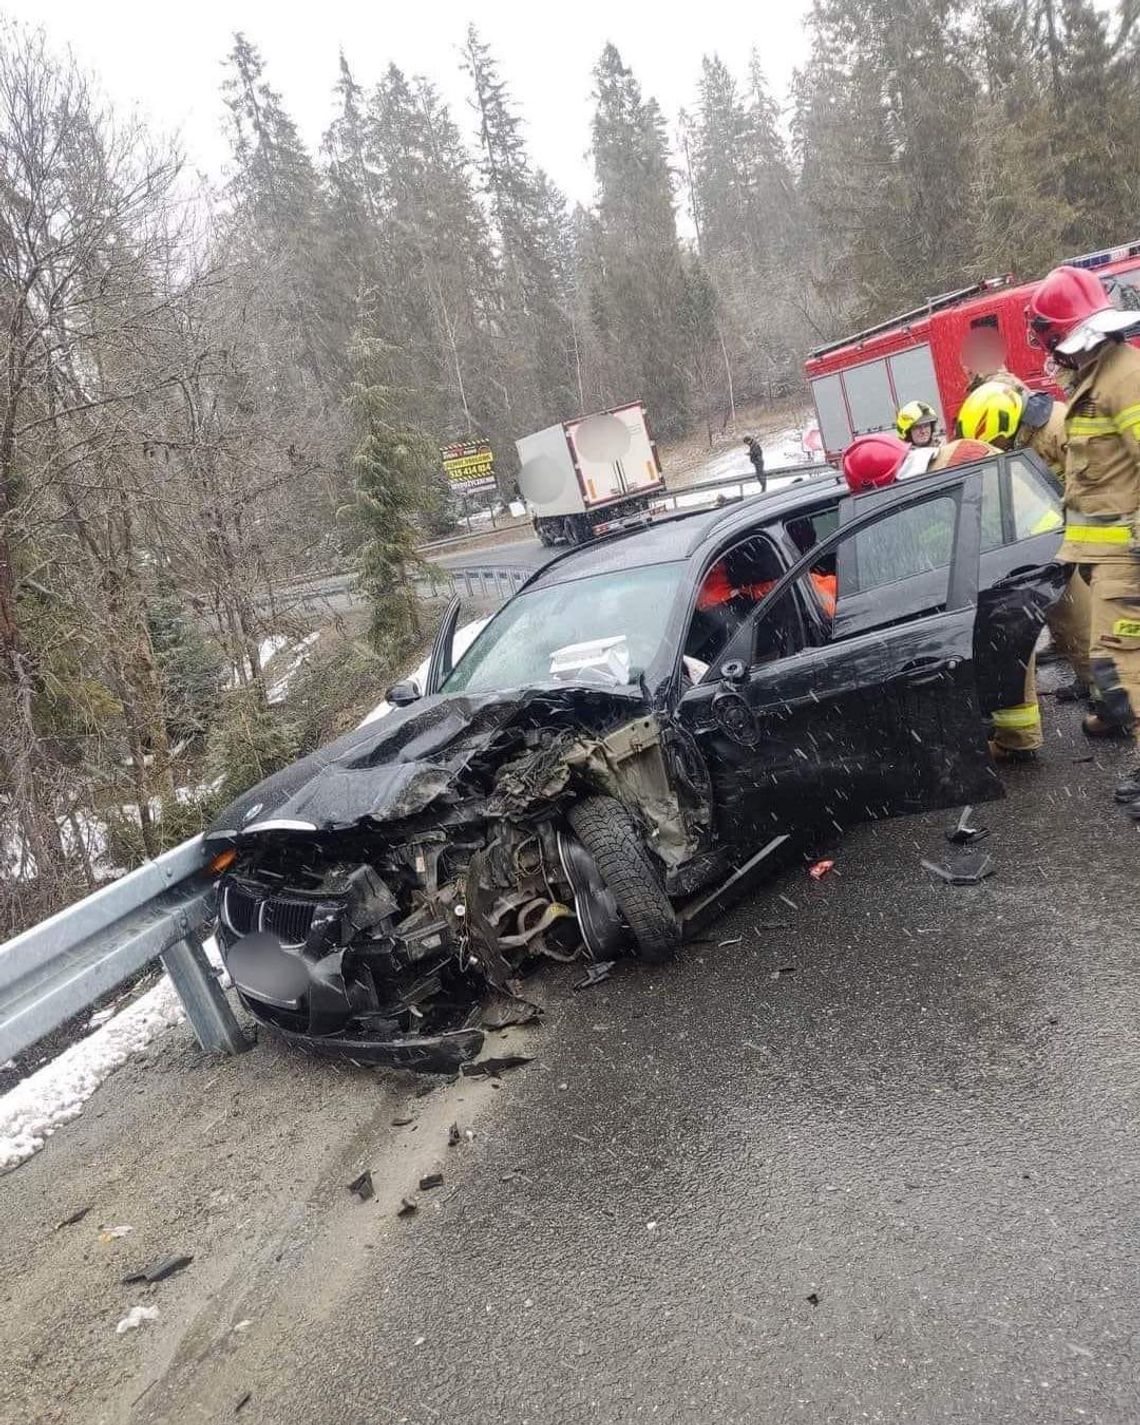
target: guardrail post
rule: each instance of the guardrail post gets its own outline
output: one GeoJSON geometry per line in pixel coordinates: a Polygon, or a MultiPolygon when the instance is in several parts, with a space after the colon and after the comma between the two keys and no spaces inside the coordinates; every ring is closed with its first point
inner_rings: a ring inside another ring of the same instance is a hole
{"type": "Polygon", "coordinates": [[[215,975],[197,931],[188,931],[183,939],[166,950],[161,956],[201,1046],[205,1052],[234,1054],[249,1049],[252,1045],[239,1024],[215,975]]]}

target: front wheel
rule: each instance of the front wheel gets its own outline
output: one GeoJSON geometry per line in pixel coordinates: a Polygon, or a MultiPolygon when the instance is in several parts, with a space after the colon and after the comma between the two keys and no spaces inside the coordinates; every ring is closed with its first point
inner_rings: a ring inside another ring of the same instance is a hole
{"type": "Polygon", "coordinates": [[[674,956],[680,944],[681,928],[644,841],[625,807],[616,798],[598,795],[585,798],[569,810],[568,819],[575,834],[589,853],[635,939],[641,958],[654,963],[665,962],[674,956]]]}

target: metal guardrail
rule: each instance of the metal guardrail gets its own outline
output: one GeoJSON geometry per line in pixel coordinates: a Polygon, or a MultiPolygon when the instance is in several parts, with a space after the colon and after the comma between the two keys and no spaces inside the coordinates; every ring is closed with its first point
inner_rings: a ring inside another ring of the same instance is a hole
{"type": "Polygon", "coordinates": [[[0,946],[0,1063],[26,1048],[113,989],[157,957],[163,960],[203,1050],[236,1053],[250,1046],[227,1001],[203,947],[202,931],[214,918],[215,884],[207,869],[208,857],[200,836],[169,851],[0,946]]]}
{"type": "Polygon", "coordinates": [[[505,602],[537,571],[529,568],[487,566],[441,571],[451,582],[456,593],[465,593],[469,597],[477,596],[486,599],[496,596],[505,602]]]}

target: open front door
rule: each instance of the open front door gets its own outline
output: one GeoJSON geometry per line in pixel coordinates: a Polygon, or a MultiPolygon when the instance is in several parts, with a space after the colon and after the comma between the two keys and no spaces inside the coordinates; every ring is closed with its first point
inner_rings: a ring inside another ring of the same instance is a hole
{"type": "Polygon", "coordinates": [[[438,692],[453,666],[453,645],[461,604],[459,597],[454,596],[447,607],[432,646],[423,695],[430,696],[438,692]]]}

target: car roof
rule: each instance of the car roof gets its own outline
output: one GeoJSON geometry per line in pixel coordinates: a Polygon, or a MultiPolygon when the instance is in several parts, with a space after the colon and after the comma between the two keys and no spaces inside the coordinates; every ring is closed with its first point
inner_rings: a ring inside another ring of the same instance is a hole
{"type": "Polygon", "coordinates": [[[646,526],[604,536],[560,554],[533,575],[523,587],[530,590],[630,568],[688,559],[711,538],[763,520],[786,518],[818,502],[820,496],[847,488],[836,471],[828,468],[787,487],[710,508],[682,511],[657,518],[646,526]]]}

